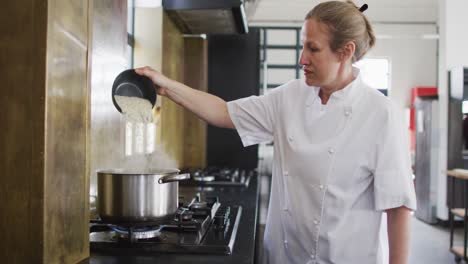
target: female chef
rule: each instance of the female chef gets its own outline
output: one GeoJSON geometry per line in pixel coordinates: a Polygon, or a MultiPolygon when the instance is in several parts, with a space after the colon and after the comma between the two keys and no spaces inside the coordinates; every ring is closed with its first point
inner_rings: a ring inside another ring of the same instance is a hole
{"type": "Polygon", "coordinates": [[[215,96],[193,89],[168,78],[149,67],[136,69],[138,73],[149,77],[160,87],[157,92],[191,111],[210,124],[220,127],[236,129],[244,146],[274,141],[273,176],[270,202],[264,241],[264,263],[374,264],[383,262],[379,239],[379,233],[383,212],[386,212],[390,264],[407,264],[409,240],[410,210],[416,210],[416,201],[410,164],[410,155],[401,114],[389,99],[363,82],[357,68],[353,67],[353,63],[361,59],[375,43],[373,30],[368,20],[357,6],[350,1],[331,1],[318,4],[307,15],[302,27],[302,52],[299,63],[303,66],[305,80],[293,80],[262,96],[253,96],[229,102],[215,96]]]}

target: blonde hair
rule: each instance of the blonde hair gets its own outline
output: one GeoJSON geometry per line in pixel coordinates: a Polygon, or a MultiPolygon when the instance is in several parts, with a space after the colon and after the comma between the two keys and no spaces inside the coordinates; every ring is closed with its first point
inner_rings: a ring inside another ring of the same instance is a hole
{"type": "Polygon", "coordinates": [[[327,25],[331,37],[330,44],[331,51],[336,51],[350,41],[355,42],[355,53],[352,59],[353,63],[361,59],[375,43],[375,37],[373,29],[368,19],[359,9],[354,3],[353,1],[348,0],[346,1],[332,1],[320,3],[316,6],[307,14],[305,19],[316,19],[317,21],[327,25]]]}

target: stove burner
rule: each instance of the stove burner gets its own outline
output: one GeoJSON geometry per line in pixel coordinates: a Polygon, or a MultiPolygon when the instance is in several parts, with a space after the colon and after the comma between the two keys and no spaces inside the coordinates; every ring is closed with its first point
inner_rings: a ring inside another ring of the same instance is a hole
{"type": "Polygon", "coordinates": [[[202,172],[201,171],[197,171],[193,173],[192,177],[194,181],[201,182],[211,182],[215,180],[215,176],[213,175],[206,175],[202,172]]]}
{"type": "Polygon", "coordinates": [[[193,212],[186,212],[182,214],[181,217],[183,221],[190,221],[193,217],[193,212]]]}
{"type": "Polygon", "coordinates": [[[130,227],[128,228],[116,226],[111,226],[111,229],[115,231],[121,239],[128,239],[129,237],[129,233],[131,234],[130,236],[130,240],[135,241],[133,240],[140,239],[148,239],[158,237],[161,233],[163,226],[149,227],[130,227]]]}
{"type": "Polygon", "coordinates": [[[193,215],[194,213],[186,208],[180,208],[176,213],[175,221],[182,222],[187,222],[192,220],[193,219],[193,215]]]}
{"type": "Polygon", "coordinates": [[[151,254],[160,252],[167,253],[182,253],[213,254],[230,255],[232,252],[242,212],[242,207],[234,205],[221,205],[218,197],[207,197],[200,192],[189,198],[179,197],[179,206],[176,212],[162,222],[156,222],[126,223],[122,224],[114,223],[106,223],[99,220],[92,220],[90,224],[90,248],[92,252],[109,253],[118,255],[151,254]]]}
{"type": "Polygon", "coordinates": [[[194,169],[186,171],[191,174],[191,181],[182,181],[178,184],[185,185],[208,186],[225,186],[244,187],[248,187],[251,178],[256,175],[256,170],[248,170],[237,168],[226,168],[212,167],[208,167],[203,169],[194,169]]]}
{"type": "Polygon", "coordinates": [[[201,202],[194,202],[190,205],[190,209],[203,209],[207,208],[207,202],[203,202],[205,201],[201,202]]]}

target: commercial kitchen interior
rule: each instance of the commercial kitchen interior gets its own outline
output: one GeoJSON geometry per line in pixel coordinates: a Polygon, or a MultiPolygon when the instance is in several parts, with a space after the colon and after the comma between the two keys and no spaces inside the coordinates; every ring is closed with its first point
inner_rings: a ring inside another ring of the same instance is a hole
{"type": "MultiPolygon", "coordinates": [[[[303,77],[298,62],[301,47],[298,36],[305,14],[321,0],[211,0],[239,4],[233,9],[194,9],[178,10],[177,4],[191,1],[151,0],[20,0],[3,2],[0,18],[0,72],[2,83],[0,102],[0,145],[2,156],[0,164],[0,228],[3,238],[0,243],[0,259],[5,263],[259,263],[271,181],[272,143],[243,149],[236,133],[208,126],[193,115],[167,99],[159,97],[153,109],[155,124],[147,135],[152,136],[159,154],[166,155],[183,171],[203,171],[207,168],[228,168],[242,175],[237,186],[180,184],[180,193],[200,192],[203,197],[216,194],[221,205],[230,207],[232,222],[226,229],[228,244],[210,246],[223,252],[204,251],[208,242],[197,240],[200,245],[172,244],[147,255],[127,248],[98,252],[103,248],[90,237],[90,226],[97,219],[96,204],[99,199],[96,170],[103,168],[118,168],[133,151],[128,145],[126,122],[112,104],[111,91],[114,79],[123,70],[148,65],[179,81],[229,100],[266,93],[289,80],[303,77]],[[200,250],[205,253],[165,252],[166,248],[200,250]]],[[[402,109],[402,117],[408,126],[419,211],[413,213],[409,263],[439,264],[463,262],[467,222],[465,190],[468,175],[468,151],[466,122],[468,111],[468,0],[355,0],[358,7],[367,2],[369,8],[365,13],[373,24],[377,39],[376,45],[358,65],[366,82],[386,95],[402,109]]],[[[210,5],[210,0],[198,2],[210,5]]]]}

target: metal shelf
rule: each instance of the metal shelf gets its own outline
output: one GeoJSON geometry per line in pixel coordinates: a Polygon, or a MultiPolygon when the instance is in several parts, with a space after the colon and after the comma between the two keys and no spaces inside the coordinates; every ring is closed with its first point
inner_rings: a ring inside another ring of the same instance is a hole
{"type": "Polygon", "coordinates": [[[455,208],[450,210],[454,215],[459,217],[464,218],[465,214],[465,209],[461,208],[455,208]]]}
{"type": "MultiPolygon", "coordinates": [[[[455,260],[458,264],[463,258],[464,261],[468,261],[467,255],[468,249],[468,217],[467,213],[468,199],[468,177],[461,177],[465,175],[460,175],[456,173],[452,170],[447,172],[448,177],[452,177],[452,191],[455,187],[455,183],[463,184],[464,190],[465,208],[450,208],[449,212],[450,232],[450,251],[455,254],[455,260]],[[454,220],[455,216],[463,217],[463,223],[464,229],[463,234],[463,246],[454,246],[454,220]]],[[[452,202],[454,199],[454,192],[452,192],[452,202]]]]}
{"type": "Polygon", "coordinates": [[[300,50],[301,48],[301,46],[291,45],[261,45],[260,49],[290,49],[295,50],[299,48],[300,50]]]}
{"type": "Polygon", "coordinates": [[[298,65],[293,65],[277,64],[271,64],[267,65],[268,68],[275,69],[295,69],[299,68],[300,70],[300,66],[298,65]]]}
{"type": "Polygon", "coordinates": [[[458,263],[463,259],[464,255],[464,248],[461,246],[453,246],[455,247],[451,247],[450,251],[455,254],[455,261],[458,263]]]}

